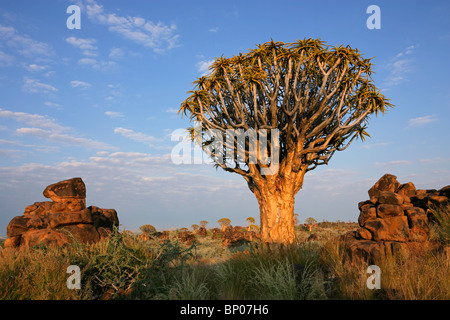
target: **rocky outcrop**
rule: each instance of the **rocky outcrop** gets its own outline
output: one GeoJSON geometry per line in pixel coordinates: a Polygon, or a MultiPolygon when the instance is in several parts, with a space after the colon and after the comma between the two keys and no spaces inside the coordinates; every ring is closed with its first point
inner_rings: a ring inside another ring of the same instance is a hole
{"type": "Polygon", "coordinates": [[[397,181],[396,176],[389,174],[384,174],[368,192],[370,200],[363,201],[358,204],[360,214],[358,220],[360,228],[345,235],[347,253],[351,259],[363,258],[374,263],[380,259],[382,255],[404,250],[412,243],[423,243],[429,240],[429,228],[433,218],[429,209],[433,205],[449,205],[450,185],[438,190],[418,190],[411,181],[402,185],[397,181]]]}
{"type": "Polygon", "coordinates": [[[22,249],[41,244],[51,246],[62,246],[68,244],[74,239],[83,243],[95,243],[106,237],[113,229],[119,225],[117,213],[114,209],[104,209],[94,206],[86,207],[86,190],[85,185],[81,178],[74,178],[56,183],[49,186],[43,192],[44,196],[51,199],[53,201],[37,202],[26,207],[23,215],[14,217],[7,226],[7,238],[4,244],[5,248],[18,248],[22,249]]]}

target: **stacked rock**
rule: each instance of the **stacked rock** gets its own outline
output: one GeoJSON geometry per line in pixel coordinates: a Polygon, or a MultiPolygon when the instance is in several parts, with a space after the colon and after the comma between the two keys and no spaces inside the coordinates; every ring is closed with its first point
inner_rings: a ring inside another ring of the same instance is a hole
{"type": "Polygon", "coordinates": [[[368,191],[370,200],[360,202],[358,206],[360,213],[358,220],[360,228],[353,233],[346,235],[347,240],[350,240],[347,248],[350,256],[361,256],[375,261],[382,253],[391,252],[405,247],[407,242],[426,242],[429,238],[429,223],[433,218],[429,209],[431,205],[442,205],[449,204],[450,185],[438,190],[417,190],[412,182],[401,184],[397,181],[396,176],[390,174],[386,174],[368,191]]]}
{"type": "Polygon", "coordinates": [[[37,202],[26,207],[23,215],[15,217],[11,220],[7,227],[7,238],[4,244],[5,248],[19,248],[21,249],[41,244],[52,246],[62,246],[72,242],[72,237],[83,243],[94,243],[99,241],[108,235],[113,229],[119,225],[117,213],[114,209],[104,209],[93,206],[86,208],[86,190],[85,185],[81,178],[72,178],[74,179],[65,180],[51,185],[46,188],[43,193],[46,198],[50,198],[53,201],[37,202]]]}

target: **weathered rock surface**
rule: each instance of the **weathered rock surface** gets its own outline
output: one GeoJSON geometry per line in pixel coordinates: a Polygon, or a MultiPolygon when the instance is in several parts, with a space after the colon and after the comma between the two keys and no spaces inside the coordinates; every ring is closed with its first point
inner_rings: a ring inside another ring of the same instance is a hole
{"type": "Polygon", "coordinates": [[[429,224],[433,220],[432,211],[428,209],[433,205],[450,205],[450,186],[443,187],[439,190],[426,190],[416,189],[415,185],[411,182],[400,184],[394,175],[385,174],[368,191],[370,200],[359,202],[358,207],[360,213],[358,221],[361,228],[344,236],[348,255],[352,259],[364,259],[372,262],[377,261],[384,254],[390,254],[403,250],[412,244],[416,245],[427,242],[429,238],[429,224]]]}
{"type": "Polygon", "coordinates": [[[107,237],[113,231],[114,227],[118,227],[119,221],[116,210],[112,209],[104,209],[93,206],[87,208],[85,203],[86,191],[85,185],[81,178],[74,178],[56,183],[49,186],[43,192],[44,196],[51,199],[53,201],[37,202],[26,207],[23,215],[15,217],[11,220],[7,227],[7,238],[4,244],[5,247],[22,249],[42,244],[43,245],[59,247],[67,244],[75,239],[80,242],[85,243],[95,243],[107,237]]]}

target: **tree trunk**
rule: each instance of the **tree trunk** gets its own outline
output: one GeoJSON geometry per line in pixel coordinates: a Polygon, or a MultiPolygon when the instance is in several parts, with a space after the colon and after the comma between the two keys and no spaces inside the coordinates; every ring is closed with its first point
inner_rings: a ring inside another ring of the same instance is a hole
{"type": "Polygon", "coordinates": [[[271,248],[283,247],[291,244],[295,241],[294,222],[294,208],[295,196],[294,192],[283,192],[278,189],[272,190],[265,188],[255,194],[258,200],[260,209],[261,233],[261,238],[265,245],[267,245],[271,248]]]}

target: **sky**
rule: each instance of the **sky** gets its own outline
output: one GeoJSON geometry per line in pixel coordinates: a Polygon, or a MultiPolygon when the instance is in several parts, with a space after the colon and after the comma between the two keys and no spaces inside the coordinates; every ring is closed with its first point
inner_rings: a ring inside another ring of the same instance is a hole
{"type": "Polygon", "coordinates": [[[447,57],[450,50],[450,1],[269,1],[263,0],[229,1],[47,0],[37,0],[0,1],[0,236],[6,235],[6,226],[13,217],[22,215],[26,205],[48,200],[41,195],[47,185],[74,177],[81,177],[86,184],[88,205],[117,209],[122,229],[135,231],[144,224],[151,224],[159,230],[192,226],[202,220],[209,221],[208,227],[217,227],[219,218],[228,217],[233,225],[246,225],[249,215],[259,220],[258,203],[241,176],[215,169],[211,164],[174,164],[170,154],[179,141],[172,141],[171,133],[189,126],[189,120],[176,113],[193,88],[192,82],[208,72],[208,67],[217,56],[231,57],[270,40],[289,42],[306,38],[319,38],[334,46],[342,44],[357,48],[374,64],[374,83],[395,106],[384,115],[371,118],[368,131],[372,138],[355,142],[344,151],[336,153],[328,164],[307,173],[303,187],[296,197],[295,210],[301,223],[310,216],[319,221],[356,221],[359,215],[357,203],[368,199],[367,190],[385,173],[395,174],[400,183],[413,182],[418,189],[439,189],[450,184],[450,153],[448,131],[450,120],[450,61],[447,57]],[[373,12],[366,10],[372,4],[380,9],[380,29],[367,28],[373,12]],[[66,9],[73,4],[80,8],[80,29],[67,27],[73,11],[66,9]]]}

